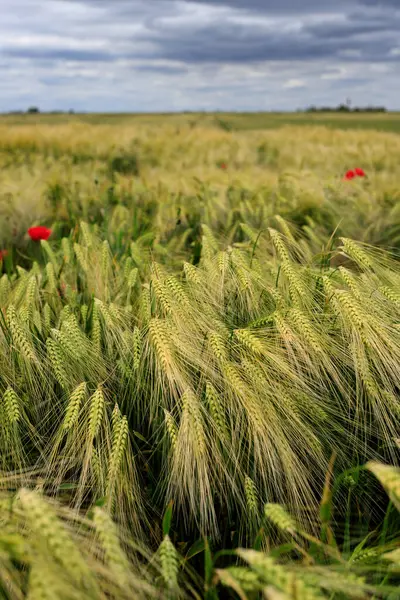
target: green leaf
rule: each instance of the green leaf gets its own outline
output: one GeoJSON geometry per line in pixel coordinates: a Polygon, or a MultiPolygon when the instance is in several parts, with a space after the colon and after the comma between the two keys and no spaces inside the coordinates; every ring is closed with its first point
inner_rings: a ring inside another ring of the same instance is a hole
{"type": "Polygon", "coordinates": [[[213,571],[213,560],[212,555],[209,544],[208,539],[204,538],[204,560],[205,580],[206,588],[207,590],[210,583],[211,583],[213,571]]]}
{"type": "Polygon", "coordinates": [[[162,523],[163,532],[164,536],[169,534],[172,519],[173,507],[173,501],[171,500],[166,509],[164,515],[162,523]]]}
{"type": "Polygon", "coordinates": [[[59,485],[58,489],[61,490],[69,490],[78,488],[78,484],[76,483],[63,483],[59,485]]]}
{"type": "Polygon", "coordinates": [[[253,549],[259,551],[260,551],[262,546],[262,541],[264,540],[265,536],[265,532],[264,528],[261,528],[258,532],[255,538],[253,545],[253,549]]]}
{"type": "Polygon", "coordinates": [[[185,557],[187,561],[188,560],[205,550],[205,542],[202,538],[193,543],[192,545],[189,549],[185,557]]]}
{"type": "Polygon", "coordinates": [[[134,430],[133,432],[132,430],[133,435],[142,441],[146,443],[148,443],[146,438],[138,432],[134,430]]]}
{"type": "Polygon", "coordinates": [[[279,558],[286,555],[291,555],[289,554],[296,550],[296,543],[292,542],[289,542],[285,544],[282,544],[272,549],[268,554],[271,558],[279,558]]]}
{"type": "Polygon", "coordinates": [[[94,506],[101,507],[105,506],[106,502],[107,502],[107,498],[105,497],[100,497],[94,504],[94,506]]]}

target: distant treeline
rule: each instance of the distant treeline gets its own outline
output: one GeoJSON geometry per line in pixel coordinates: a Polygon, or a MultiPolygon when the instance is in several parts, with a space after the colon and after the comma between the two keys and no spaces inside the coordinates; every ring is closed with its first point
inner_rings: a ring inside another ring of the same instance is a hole
{"type": "MultiPolygon", "coordinates": [[[[17,110],[9,111],[8,115],[9,114],[13,115],[28,114],[37,114],[41,112],[39,108],[37,107],[31,107],[26,110],[27,111],[21,110],[17,110]]],[[[71,110],[65,111],[60,110],[46,111],[46,114],[74,114],[74,109],[69,109],[71,110]]]]}
{"type": "MultiPolygon", "coordinates": [[[[328,112],[335,113],[383,113],[387,112],[386,107],[382,106],[351,107],[349,104],[341,104],[336,107],[324,106],[319,107],[312,105],[304,109],[299,108],[295,112],[302,113],[324,113],[328,112]]],[[[10,110],[7,114],[12,115],[35,114],[41,113],[41,110],[37,107],[33,106],[25,110],[10,110]]],[[[209,111],[200,111],[184,110],[183,114],[214,114],[225,113],[221,110],[209,111]]],[[[45,111],[44,114],[56,115],[69,114],[73,114],[75,113],[74,109],[64,110],[59,110],[45,111]]],[[[264,111],[267,113],[277,113],[280,111],[264,111]]],[[[238,114],[244,114],[238,111],[237,110],[238,114]]],[[[246,114],[251,114],[251,110],[249,113],[243,113],[246,114]]],[[[82,113],[85,111],[79,111],[82,113]]]]}
{"type": "Polygon", "coordinates": [[[322,107],[311,106],[306,109],[305,112],[348,112],[357,113],[361,112],[376,113],[382,113],[387,111],[386,107],[380,106],[354,107],[352,107],[346,104],[341,104],[340,106],[334,107],[320,106],[322,107]]]}

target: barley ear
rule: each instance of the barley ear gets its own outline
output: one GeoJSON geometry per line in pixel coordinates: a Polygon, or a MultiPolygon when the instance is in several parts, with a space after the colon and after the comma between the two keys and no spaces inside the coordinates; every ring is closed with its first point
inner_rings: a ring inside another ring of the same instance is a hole
{"type": "Polygon", "coordinates": [[[16,424],[20,419],[21,415],[20,408],[20,401],[15,391],[9,386],[4,393],[3,398],[4,405],[5,411],[5,415],[10,425],[16,424]]]}
{"type": "Polygon", "coordinates": [[[159,547],[159,552],[162,576],[168,589],[175,590],[178,586],[178,570],[179,564],[177,551],[176,550],[168,535],[165,536],[159,547]]]}
{"type": "Polygon", "coordinates": [[[96,507],[93,510],[93,520],[100,543],[103,550],[106,563],[112,572],[119,587],[123,588],[127,586],[128,582],[130,565],[127,556],[123,551],[120,544],[117,528],[108,514],[102,508],[96,507]]]}
{"type": "Polygon", "coordinates": [[[166,427],[169,435],[170,441],[172,448],[175,448],[176,446],[178,434],[178,430],[175,422],[171,414],[165,409],[164,410],[166,427]]]}
{"type": "Polygon", "coordinates": [[[90,571],[81,554],[74,542],[47,502],[35,492],[25,489],[19,491],[19,499],[29,527],[37,537],[45,542],[54,560],[65,570],[66,574],[74,579],[77,583],[96,587],[90,571]]]}
{"type": "Polygon", "coordinates": [[[264,506],[264,513],[267,518],[279,529],[284,532],[292,534],[298,529],[294,520],[286,511],[280,504],[269,503],[264,506]]]}
{"type": "Polygon", "coordinates": [[[372,461],[371,461],[366,464],[369,471],[370,471],[375,475],[387,492],[394,505],[395,505],[398,511],[400,511],[400,468],[372,461]]]}
{"type": "Polygon", "coordinates": [[[100,385],[90,399],[89,418],[89,429],[88,431],[90,439],[94,439],[98,435],[103,418],[104,414],[105,402],[103,392],[100,385]]]}
{"type": "Polygon", "coordinates": [[[256,515],[258,512],[258,495],[256,486],[253,480],[249,476],[245,476],[245,491],[247,506],[249,511],[252,515],[256,515]]]}
{"type": "Polygon", "coordinates": [[[77,423],[81,406],[84,399],[86,395],[86,383],[84,382],[77,386],[70,396],[69,399],[63,423],[63,429],[66,431],[70,430],[77,423]]]}

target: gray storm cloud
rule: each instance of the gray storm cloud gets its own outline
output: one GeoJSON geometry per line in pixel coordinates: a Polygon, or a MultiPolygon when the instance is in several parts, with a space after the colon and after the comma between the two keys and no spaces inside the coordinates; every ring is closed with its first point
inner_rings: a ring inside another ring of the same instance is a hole
{"type": "Polygon", "coordinates": [[[45,108],[66,108],[71,106],[87,110],[173,110],[206,108],[249,109],[289,109],[313,103],[334,104],[343,100],[343,93],[362,103],[383,103],[395,109],[400,90],[400,0],[339,0],[333,5],[330,1],[312,0],[174,0],[74,0],[3,0],[5,7],[0,25],[0,74],[2,78],[1,110],[11,110],[27,102],[40,104],[45,108]]]}

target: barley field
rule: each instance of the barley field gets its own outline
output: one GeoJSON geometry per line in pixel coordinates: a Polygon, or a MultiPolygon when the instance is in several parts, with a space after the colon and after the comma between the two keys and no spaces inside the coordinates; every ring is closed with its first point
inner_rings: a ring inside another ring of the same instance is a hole
{"type": "Polygon", "coordinates": [[[0,117],[0,599],[9,600],[203,599],[330,600],[400,598],[400,432],[400,115],[256,115],[191,113],[179,115],[13,115],[0,117]]]}

